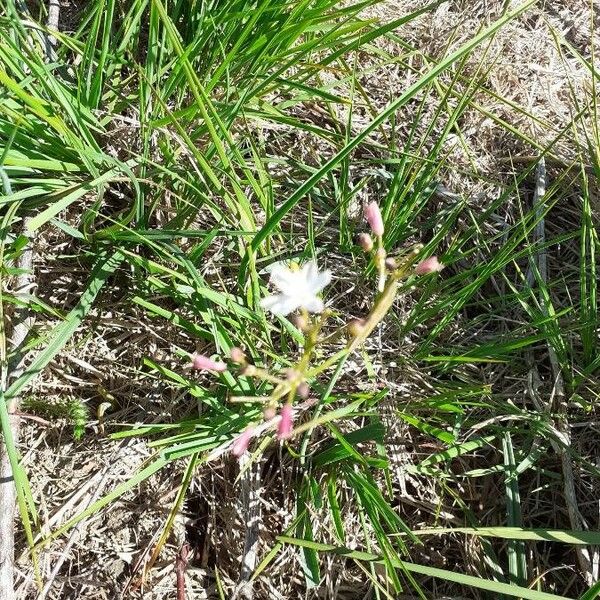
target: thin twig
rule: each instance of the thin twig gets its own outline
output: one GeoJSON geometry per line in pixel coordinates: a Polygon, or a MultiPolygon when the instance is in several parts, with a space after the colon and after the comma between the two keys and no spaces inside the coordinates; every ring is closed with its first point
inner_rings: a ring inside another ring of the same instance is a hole
{"type": "MultiPolygon", "coordinates": [[[[0,600],[11,600],[15,599],[14,590],[14,522],[16,503],[16,489],[8,452],[0,444],[0,600]]],[[[30,241],[26,246],[19,257],[16,264],[19,274],[16,278],[14,288],[14,296],[30,294],[34,283],[32,274],[33,252],[30,241]]],[[[22,345],[32,324],[32,319],[26,303],[16,309],[12,319],[12,332],[9,339],[8,350],[13,351],[22,345]]],[[[10,418],[10,425],[15,445],[19,440],[21,420],[17,414],[19,407],[19,398],[12,398],[8,403],[7,408],[10,418]]],[[[7,386],[14,372],[13,365],[5,364],[6,372],[3,378],[3,388],[7,386]]],[[[27,226],[27,218],[23,224],[24,231],[27,226]]]]}
{"type": "MultiPolygon", "coordinates": [[[[47,19],[47,28],[54,31],[58,31],[59,27],[60,5],[59,0],[49,0],[48,14],[47,19]]],[[[57,42],[56,38],[51,34],[46,37],[46,53],[49,61],[54,61],[56,54],[55,49],[57,42]]]]}
{"type": "Polygon", "coordinates": [[[233,599],[240,598],[247,600],[252,600],[254,593],[251,577],[256,567],[259,536],[259,527],[261,515],[260,498],[260,460],[247,464],[253,458],[246,452],[240,458],[241,477],[240,482],[241,486],[240,495],[242,513],[245,517],[245,542],[239,579],[232,597],[233,599]]]}
{"type": "Polygon", "coordinates": [[[181,547],[176,557],[176,563],[175,568],[176,576],[177,600],[186,600],[185,575],[189,560],[190,544],[185,542],[181,547]]]}
{"type": "MultiPolygon", "coordinates": [[[[551,441],[554,450],[560,458],[563,472],[563,490],[571,529],[576,530],[587,529],[587,525],[579,510],[571,458],[566,449],[571,445],[571,437],[567,419],[560,416],[554,420],[553,426],[557,435],[562,443],[551,441]]],[[[545,239],[545,220],[543,216],[546,207],[544,201],[546,185],[546,173],[544,157],[539,160],[536,172],[536,184],[533,201],[538,221],[533,233],[533,245],[538,247],[535,268],[532,264],[527,271],[527,283],[531,288],[535,281],[535,269],[537,269],[540,284],[545,285],[548,278],[547,257],[544,245],[545,239]]],[[[541,382],[532,351],[528,353],[527,360],[530,367],[530,395],[539,412],[560,412],[565,402],[565,387],[559,359],[553,346],[548,343],[547,348],[554,380],[553,388],[550,400],[546,403],[541,399],[537,390],[541,382]],[[553,405],[557,410],[552,410],[553,405]]],[[[595,578],[590,553],[584,546],[576,546],[575,549],[579,565],[587,584],[592,585],[595,578]]],[[[540,300],[541,309],[547,313],[543,296],[540,300]]]]}

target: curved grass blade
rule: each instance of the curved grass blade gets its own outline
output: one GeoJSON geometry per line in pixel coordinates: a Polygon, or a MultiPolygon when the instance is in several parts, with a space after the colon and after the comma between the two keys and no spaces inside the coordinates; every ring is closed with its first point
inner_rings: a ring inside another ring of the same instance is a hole
{"type": "MultiPolygon", "coordinates": [[[[567,597],[530,589],[525,587],[498,582],[450,571],[403,561],[393,561],[395,567],[406,571],[452,582],[469,587],[526,600],[573,600],[567,597]]],[[[384,560],[376,554],[353,550],[343,547],[338,547],[285,536],[278,536],[277,541],[303,547],[309,547],[318,552],[328,552],[359,561],[372,562],[383,564],[384,560]]]]}
{"type": "Polygon", "coordinates": [[[600,545],[600,532],[594,531],[581,531],[535,528],[537,529],[530,529],[519,527],[459,527],[455,528],[433,528],[413,531],[416,536],[427,535],[440,535],[460,533],[468,535],[506,539],[530,541],[536,541],[553,542],[580,545],[600,545]]]}

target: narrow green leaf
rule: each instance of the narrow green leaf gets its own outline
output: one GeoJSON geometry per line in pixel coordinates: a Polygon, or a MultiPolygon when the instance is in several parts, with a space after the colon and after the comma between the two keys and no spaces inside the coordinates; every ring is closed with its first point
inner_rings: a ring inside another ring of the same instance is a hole
{"type": "MultiPolygon", "coordinates": [[[[539,591],[523,587],[489,580],[460,573],[403,561],[396,561],[394,566],[399,569],[404,569],[410,572],[419,574],[456,583],[465,586],[527,600],[573,600],[567,597],[539,591]]],[[[383,563],[383,559],[377,555],[365,552],[353,550],[344,547],[340,547],[284,536],[277,536],[280,542],[286,543],[303,547],[309,547],[318,552],[329,552],[359,561],[383,563]]]]}
{"type": "Polygon", "coordinates": [[[75,307],[59,325],[54,329],[46,346],[34,359],[21,375],[10,386],[3,397],[8,400],[19,395],[25,386],[46,367],[51,360],[63,349],[77,329],[91,308],[95,299],[107,280],[123,261],[124,255],[117,251],[110,255],[102,255],[92,271],[90,279],[86,288],[75,307]]]}
{"type": "Polygon", "coordinates": [[[553,529],[529,529],[518,527],[460,527],[456,528],[436,528],[415,530],[414,535],[441,535],[459,533],[476,536],[491,537],[506,539],[553,542],[578,545],[600,545],[600,532],[594,531],[557,530],[553,529]]]}

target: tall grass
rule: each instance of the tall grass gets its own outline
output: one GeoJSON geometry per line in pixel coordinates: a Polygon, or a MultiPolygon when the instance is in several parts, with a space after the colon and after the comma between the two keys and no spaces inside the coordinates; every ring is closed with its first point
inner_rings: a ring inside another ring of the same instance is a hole
{"type": "MultiPolygon", "coordinates": [[[[10,264],[29,237],[59,229],[91,272],[77,304],[68,312],[30,294],[29,308],[61,323],[49,332],[32,331],[25,348],[33,357],[0,401],[2,429],[18,485],[20,513],[32,548],[39,549],[169,465],[187,459],[179,492],[164,523],[154,559],[166,541],[194,473],[222,446],[262,414],[259,404],[227,402],[231,395],[262,396],[266,386],[224,373],[215,386],[148,355],[138,369],[140,379],[155,379],[196,399],[201,414],[172,422],[131,425],[112,432],[112,439],[140,436],[155,453],[138,473],[49,534],[42,530],[19,451],[11,442],[5,402],[24,391],[69,342],[108,288],[125,289],[119,302],[178,333],[171,352],[184,363],[196,344],[222,355],[241,345],[256,365],[288,366],[304,336],[287,319],[268,319],[257,303],[266,292],[262,268],[278,259],[319,257],[373,274],[352,242],[358,227],[348,209],[364,191],[378,194],[386,223],[385,245],[389,252],[422,240],[424,256],[438,251],[447,267],[443,278],[427,278],[403,290],[410,306],[402,320],[390,313],[387,334],[394,340],[411,337],[412,350],[397,357],[408,372],[427,373],[427,392],[409,403],[396,396],[392,384],[377,393],[347,386],[343,357],[313,383],[317,401],[303,435],[287,448],[298,469],[295,518],[258,565],[253,578],[264,577],[282,547],[298,548],[306,588],[322,585],[325,553],[357,567],[372,584],[373,598],[393,598],[406,589],[426,599],[438,581],[474,597],[565,598],[566,578],[532,571],[531,547],[542,540],[575,548],[600,544],[600,534],[546,522],[524,522],[522,480],[537,477],[543,486],[559,485],[563,474],[545,465],[544,458],[554,451],[595,481],[599,470],[569,444],[565,422],[592,413],[599,365],[596,254],[598,242],[592,192],[600,171],[595,64],[579,56],[595,85],[586,99],[573,93],[574,115],[568,127],[553,130],[554,143],[543,145],[480,106],[485,78],[494,60],[486,52],[495,34],[536,4],[528,0],[440,59],[426,56],[402,38],[402,26],[440,7],[437,1],[384,25],[360,15],[372,2],[345,5],[329,0],[97,1],[88,2],[69,33],[58,32],[53,62],[40,50],[46,27],[23,6],[11,0],[0,11],[0,167],[10,183],[0,201],[3,208],[3,284],[12,274],[10,264]],[[461,138],[461,118],[470,110],[479,110],[536,154],[524,164],[515,163],[513,178],[497,178],[498,197],[480,206],[467,198],[447,195],[442,209],[437,208],[444,172],[454,169],[445,144],[451,135],[461,138]],[[387,446],[390,403],[394,423],[402,423],[435,450],[405,470],[439,491],[440,497],[462,515],[462,527],[438,527],[438,506],[426,530],[408,522],[395,496],[396,476],[387,446]],[[379,111],[371,104],[355,60],[359,51],[412,72],[413,82],[379,111]],[[423,537],[431,546],[447,538],[476,538],[482,563],[443,569],[423,563],[423,537]],[[462,493],[482,479],[499,474],[504,501],[493,526],[481,523],[462,493]],[[555,280],[540,273],[540,255],[552,256],[577,239],[579,263],[555,280]],[[523,198],[542,158],[562,164],[537,206],[523,198]],[[560,402],[527,379],[551,353],[559,368],[550,375],[565,382],[560,402]],[[535,237],[563,208],[573,188],[580,190],[571,228],[535,237]],[[500,377],[521,380],[538,403],[518,399],[500,377]],[[555,151],[559,140],[573,136],[578,155],[566,163],[555,151]],[[315,161],[304,160],[294,145],[304,138],[317,148],[315,161]],[[499,230],[490,226],[499,213],[516,210],[514,219],[499,230]],[[360,523],[349,549],[346,529],[349,516],[360,523]],[[476,49],[482,60],[473,74],[464,75],[476,49]],[[399,127],[397,115],[411,107],[412,120],[399,127]],[[325,537],[314,515],[325,515],[330,526],[325,537]],[[354,125],[359,106],[368,117],[365,125],[354,125]],[[384,49],[388,43],[406,50],[398,57],[384,49]],[[17,234],[25,216],[30,216],[25,233],[17,234]],[[497,462],[479,466],[479,454],[497,462]],[[452,335],[459,322],[464,334],[452,335]]],[[[576,51],[556,32],[556,44],[564,53],[576,51]]],[[[502,98],[495,98],[528,117],[527,109],[502,98]]],[[[378,358],[360,353],[368,371],[378,358]]],[[[339,317],[352,308],[340,301],[339,317]]],[[[269,451],[265,442],[251,458],[269,451]]],[[[2,303],[18,302],[3,292],[2,303]]]]}

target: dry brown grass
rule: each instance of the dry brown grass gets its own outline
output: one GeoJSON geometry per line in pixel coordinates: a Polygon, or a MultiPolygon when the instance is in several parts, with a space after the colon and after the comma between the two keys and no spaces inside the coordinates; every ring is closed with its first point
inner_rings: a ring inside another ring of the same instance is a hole
{"type": "MultiPolygon", "coordinates": [[[[102,420],[107,432],[117,429],[121,423],[160,422],[195,413],[194,401],[144,374],[140,367],[143,355],[173,360],[171,341],[182,334],[119,303],[121,291],[130,282],[118,280],[88,324],[37,381],[31,395],[55,402],[72,395],[89,406],[91,423],[82,442],[72,441],[69,426],[53,420],[46,424],[26,420],[22,441],[25,461],[46,532],[86,507],[91,500],[134,475],[151,454],[144,441],[111,442],[103,435],[96,411],[103,402],[111,403],[102,420]]],[[[175,598],[174,562],[177,550],[186,540],[192,547],[193,559],[186,578],[188,598],[217,598],[215,568],[228,595],[238,578],[245,531],[235,461],[228,457],[197,471],[181,517],[144,587],[138,587],[136,563],[152,545],[166,518],[181,478],[182,466],[176,463],[81,524],[48,597],[54,599],[175,598]]],[[[505,27],[487,48],[475,51],[464,71],[466,81],[484,63],[485,89],[528,110],[529,116],[482,91],[474,99],[486,110],[546,146],[573,116],[572,90],[581,97],[589,91],[589,74],[573,57],[560,57],[548,26],[558,29],[584,56],[590,53],[590,1],[544,1],[539,8],[505,27]]],[[[428,439],[397,420],[392,408],[431,393],[434,382],[429,375],[410,364],[412,337],[399,339],[393,318],[381,330],[368,349],[377,373],[377,382],[366,379],[364,363],[351,363],[342,385],[364,379],[366,387],[389,386],[388,445],[393,466],[395,505],[405,521],[415,528],[462,521],[461,510],[448,491],[456,493],[483,525],[502,523],[504,495],[501,474],[443,487],[437,481],[408,473],[406,469],[437,450],[428,439]]],[[[494,181],[510,177],[510,157],[531,155],[532,150],[480,111],[470,108],[460,121],[460,132],[447,141],[453,169],[444,173],[446,188],[485,203],[498,193],[494,181]]],[[[451,1],[403,29],[400,35],[429,57],[438,58],[471,37],[481,26],[499,16],[505,1],[451,1]]],[[[274,447],[263,459],[259,494],[262,512],[259,558],[274,545],[275,535],[289,525],[294,513],[297,470],[292,461],[274,447]]],[[[36,274],[41,298],[65,310],[72,306],[90,268],[72,255],[65,238],[57,233],[45,235],[36,249],[36,274]]],[[[302,598],[304,584],[296,550],[286,547],[255,585],[255,598],[302,598]]],[[[480,574],[482,548],[478,541],[461,538],[443,541],[431,538],[414,556],[415,561],[450,569],[462,564],[470,574],[480,574]]],[[[534,478],[523,483],[523,514],[527,523],[570,528],[557,487],[545,488],[534,478]]],[[[325,559],[323,587],[307,596],[342,600],[367,598],[370,588],[364,574],[349,562],[325,559]]],[[[392,64],[370,72],[360,80],[374,107],[380,109],[418,76],[392,64]]],[[[568,582],[559,592],[569,596],[582,587],[574,556],[555,546],[541,544],[528,556],[535,575],[550,567],[565,571],[557,581],[568,582]]],[[[507,398],[524,397],[528,372],[514,365],[473,368],[480,380],[500,385],[507,398]]],[[[598,523],[598,483],[582,473],[576,484],[580,511],[588,523],[598,523]]],[[[587,420],[573,424],[573,445],[582,456],[598,457],[598,424],[587,420]]],[[[497,334],[503,323],[494,320],[482,321],[459,322],[449,335],[459,339],[497,334]]],[[[303,161],[311,165],[310,154],[324,150],[283,132],[273,150],[284,155],[296,150],[303,161]]],[[[355,313],[369,290],[359,279],[351,282],[351,297],[347,285],[334,288],[344,296],[348,314],[355,313]]],[[[408,0],[375,6],[371,12],[385,20],[426,4],[422,1],[408,0]]],[[[46,578],[63,551],[66,538],[58,539],[42,552],[42,573],[46,578]]],[[[459,462],[455,469],[464,471],[499,462],[492,449],[459,462]]],[[[19,598],[32,598],[29,562],[23,556],[19,564],[19,598]]],[[[345,523],[350,548],[362,538],[358,520],[351,512],[345,523]]],[[[562,138],[554,151],[565,163],[575,156],[571,137],[562,138]]],[[[326,516],[316,514],[315,538],[327,538],[332,527],[326,516]]],[[[455,589],[432,583],[431,598],[459,597],[455,589]]],[[[560,472],[560,458],[550,453],[541,462],[549,471],[560,472]]],[[[422,118],[425,125],[432,119],[438,98],[433,94],[422,118]]],[[[498,227],[516,218],[514,206],[498,216],[498,227]]],[[[567,244],[549,260],[562,262],[572,245],[567,244]]],[[[407,105],[398,118],[410,122],[414,105],[407,105]]],[[[370,118],[365,112],[354,117],[357,129],[370,118]]],[[[363,67],[375,64],[373,56],[359,56],[363,67]]],[[[393,316],[401,320],[406,307],[399,303],[393,316]]],[[[37,322],[41,331],[52,328],[53,322],[37,322]]],[[[340,272],[346,272],[347,258],[339,257],[340,272]]],[[[401,52],[389,42],[385,42],[387,52],[401,52]]],[[[223,257],[218,251],[213,258],[218,263],[223,257]]],[[[571,218],[567,206],[562,218],[571,218]]],[[[416,69],[424,62],[417,56],[416,69]]]]}

